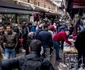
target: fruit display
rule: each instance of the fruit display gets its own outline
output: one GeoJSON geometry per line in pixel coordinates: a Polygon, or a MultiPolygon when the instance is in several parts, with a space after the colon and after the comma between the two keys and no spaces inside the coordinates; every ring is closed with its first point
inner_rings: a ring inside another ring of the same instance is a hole
{"type": "Polygon", "coordinates": [[[78,53],[77,49],[75,48],[74,43],[75,41],[73,39],[69,39],[69,40],[72,44],[72,46],[71,46],[65,42],[64,43],[64,47],[63,52],[66,53],[78,53]]]}
{"type": "Polygon", "coordinates": [[[78,53],[77,49],[74,47],[64,47],[63,51],[65,52],[63,53],[78,53]]]}

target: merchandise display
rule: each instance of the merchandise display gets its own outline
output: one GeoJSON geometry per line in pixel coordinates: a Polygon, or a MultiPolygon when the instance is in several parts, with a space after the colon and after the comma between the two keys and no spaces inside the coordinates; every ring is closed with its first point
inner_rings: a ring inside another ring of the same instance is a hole
{"type": "Polygon", "coordinates": [[[75,49],[74,44],[75,40],[71,39],[68,40],[72,43],[72,46],[68,45],[65,41],[64,43],[64,47],[63,51],[64,55],[64,63],[67,67],[67,69],[65,70],[76,70],[76,69],[78,66],[78,59],[77,61],[78,56],[78,52],[76,48],[75,49]]]}
{"type": "Polygon", "coordinates": [[[69,40],[72,44],[72,46],[69,46],[65,41],[64,43],[64,47],[63,52],[66,53],[78,53],[77,49],[74,47],[74,42],[76,42],[72,39],[69,39],[69,40]]]}

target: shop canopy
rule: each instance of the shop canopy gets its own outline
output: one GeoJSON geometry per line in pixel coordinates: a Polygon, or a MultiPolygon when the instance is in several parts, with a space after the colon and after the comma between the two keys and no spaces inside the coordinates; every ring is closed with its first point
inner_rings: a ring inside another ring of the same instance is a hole
{"type": "Polygon", "coordinates": [[[24,14],[29,14],[40,13],[38,12],[33,11],[32,7],[30,5],[28,6],[23,5],[20,3],[19,5],[15,4],[5,3],[7,2],[0,1],[0,13],[11,13],[24,14]]]}
{"type": "Polygon", "coordinates": [[[57,15],[59,13],[57,11],[53,10],[49,10],[49,13],[52,15],[57,15]]]}
{"type": "Polygon", "coordinates": [[[30,6],[27,7],[19,4],[20,5],[8,3],[1,1],[0,2],[0,7],[4,7],[11,8],[19,9],[26,10],[32,10],[32,7],[30,6]]]}
{"type": "Polygon", "coordinates": [[[19,1],[16,2],[20,2],[18,3],[24,6],[29,7],[31,6],[33,10],[38,11],[48,12],[49,10],[50,9],[46,8],[40,6],[34,5],[30,3],[24,2],[19,0],[19,1]]]}
{"type": "Polygon", "coordinates": [[[16,9],[6,8],[0,7],[0,13],[7,13],[14,14],[12,13],[19,14],[32,14],[37,13],[39,12],[32,11],[22,10],[16,9]]]}
{"type": "Polygon", "coordinates": [[[50,11],[48,10],[50,9],[42,7],[35,5],[34,4],[35,9],[33,10],[39,10],[41,12],[46,12],[46,13],[50,11]]]}

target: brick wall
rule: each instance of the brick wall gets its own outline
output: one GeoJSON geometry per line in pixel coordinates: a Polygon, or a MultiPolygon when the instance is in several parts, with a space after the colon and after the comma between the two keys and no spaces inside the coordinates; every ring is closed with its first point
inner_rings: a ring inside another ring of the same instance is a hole
{"type": "MultiPolygon", "coordinates": [[[[56,8],[56,6],[49,1],[51,0],[29,0],[30,3],[33,4],[38,5],[42,7],[49,8],[47,9],[55,10],[56,8]]],[[[16,3],[12,0],[2,0],[2,1],[10,3],[16,3]]],[[[27,2],[29,1],[27,0],[20,0],[22,1],[27,2]]]]}
{"type": "Polygon", "coordinates": [[[50,8],[51,10],[55,10],[57,7],[53,4],[49,1],[51,0],[30,0],[30,3],[41,6],[41,7],[50,8]]]}

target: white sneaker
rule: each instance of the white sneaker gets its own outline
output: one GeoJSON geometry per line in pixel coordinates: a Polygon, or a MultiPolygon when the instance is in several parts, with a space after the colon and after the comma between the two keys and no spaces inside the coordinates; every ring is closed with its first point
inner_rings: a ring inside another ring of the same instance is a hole
{"type": "Polygon", "coordinates": [[[21,52],[25,53],[27,51],[25,49],[21,49],[21,52]]]}

